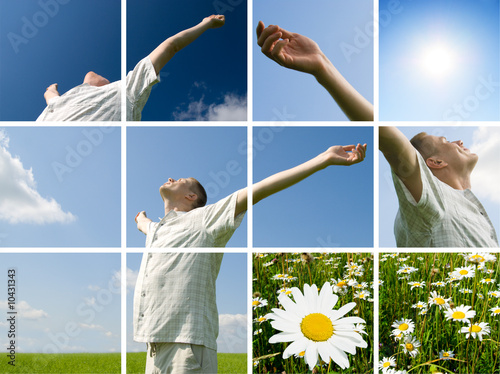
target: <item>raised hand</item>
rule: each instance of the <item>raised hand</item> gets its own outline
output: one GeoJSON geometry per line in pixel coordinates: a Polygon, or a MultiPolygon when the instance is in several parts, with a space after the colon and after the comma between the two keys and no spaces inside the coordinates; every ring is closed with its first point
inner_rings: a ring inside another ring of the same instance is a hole
{"type": "Polygon", "coordinates": [[[319,73],[328,60],[324,55],[316,42],[309,38],[299,34],[290,32],[276,25],[265,26],[260,20],[257,29],[258,44],[265,55],[279,64],[285,67],[315,75],[319,73]]]}
{"type": "Polygon", "coordinates": [[[333,146],[329,148],[326,152],[328,157],[328,161],[330,165],[343,165],[347,166],[359,163],[363,161],[365,157],[367,144],[362,145],[358,143],[357,145],[337,146],[333,146]]]}
{"type": "Polygon", "coordinates": [[[208,22],[208,27],[211,28],[217,28],[222,27],[225,23],[225,16],[223,15],[210,15],[212,16],[205,17],[203,21],[206,22],[208,22]]]}

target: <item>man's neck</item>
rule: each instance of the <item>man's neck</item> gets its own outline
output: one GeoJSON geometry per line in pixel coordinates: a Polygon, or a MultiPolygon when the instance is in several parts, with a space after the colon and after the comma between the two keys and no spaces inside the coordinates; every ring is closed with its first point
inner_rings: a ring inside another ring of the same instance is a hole
{"type": "Polygon", "coordinates": [[[447,184],[451,187],[457,190],[462,190],[471,189],[470,173],[465,173],[462,175],[453,175],[447,172],[443,171],[443,172],[438,171],[434,174],[438,179],[447,184]]]}
{"type": "Polygon", "coordinates": [[[165,215],[167,215],[170,211],[181,212],[187,212],[191,210],[189,207],[184,204],[173,202],[170,201],[165,199],[164,202],[164,207],[165,215]]]}

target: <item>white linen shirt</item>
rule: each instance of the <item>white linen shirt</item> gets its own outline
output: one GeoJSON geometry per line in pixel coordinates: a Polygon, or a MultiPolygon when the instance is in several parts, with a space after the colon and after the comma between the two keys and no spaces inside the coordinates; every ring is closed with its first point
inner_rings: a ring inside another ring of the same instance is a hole
{"type": "MultiPolygon", "coordinates": [[[[37,119],[37,121],[121,121],[121,81],[117,81],[100,87],[96,87],[85,83],[75,87],[60,96],[56,96],[49,100],[48,105],[37,119]]],[[[149,97],[153,85],[159,81],[150,58],[146,57],[135,66],[134,70],[128,73],[126,80],[127,103],[126,120],[140,121],[141,117],[141,113],[149,97]]]]}
{"type": "Polygon", "coordinates": [[[238,191],[236,192],[214,204],[195,209],[188,212],[177,212],[172,210],[158,222],[150,222],[146,239],[146,248],[209,247],[224,247],[242,221],[244,214],[240,214],[235,220],[234,215],[238,191]]]}
{"type": "Polygon", "coordinates": [[[484,208],[475,195],[469,190],[456,190],[433,175],[420,153],[416,152],[417,154],[423,188],[421,198],[417,203],[400,178],[392,171],[393,179],[399,202],[399,209],[394,226],[397,247],[472,247],[476,248],[489,247],[498,247],[498,242],[495,230],[484,208]]]}
{"type": "Polygon", "coordinates": [[[187,343],[201,345],[216,350],[217,346],[216,341],[219,329],[215,282],[219,271],[223,255],[222,253],[144,253],[134,295],[134,340],[140,342],[166,342],[187,343]]]}
{"type": "MultiPolygon", "coordinates": [[[[197,344],[216,350],[216,341],[218,333],[218,317],[215,294],[215,283],[222,259],[222,253],[144,253],[134,293],[134,340],[141,342],[171,342],[197,344]]],[[[224,247],[242,221],[244,212],[234,219],[238,191],[216,203],[184,213],[170,212],[158,223],[150,223],[146,242],[148,247],[172,248],[177,247],[224,247]]]]}

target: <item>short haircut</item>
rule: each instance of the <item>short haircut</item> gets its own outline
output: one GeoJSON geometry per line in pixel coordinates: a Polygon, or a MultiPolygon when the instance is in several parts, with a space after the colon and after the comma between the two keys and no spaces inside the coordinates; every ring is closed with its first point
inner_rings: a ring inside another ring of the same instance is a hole
{"type": "Polygon", "coordinates": [[[421,132],[414,136],[410,141],[414,148],[417,149],[424,159],[425,160],[430,157],[436,155],[437,151],[435,147],[431,142],[425,141],[425,138],[428,134],[425,132],[421,132]]]}
{"type": "Polygon", "coordinates": [[[190,177],[189,179],[192,183],[191,184],[191,188],[193,191],[197,196],[197,198],[193,203],[192,209],[194,209],[205,206],[207,202],[207,196],[206,192],[204,188],[199,181],[194,178],[190,177]]]}

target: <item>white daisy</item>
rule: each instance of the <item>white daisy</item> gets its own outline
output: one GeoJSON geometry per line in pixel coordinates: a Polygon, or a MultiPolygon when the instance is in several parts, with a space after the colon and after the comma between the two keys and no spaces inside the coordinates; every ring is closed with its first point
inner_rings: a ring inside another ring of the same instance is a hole
{"type": "Polygon", "coordinates": [[[486,335],[490,333],[490,328],[487,322],[481,322],[479,323],[469,324],[469,326],[467,327],[462,327],[460,331],[462,333],[467,333],[466,338],[468,339],[471,335],[474,340],[477,336],[481,342],[482,340],[482,335],[486,335]]]}
{"type": "Polygon", "coordinates": [[[272,309],[273,313],[266,315],[270,319],[274,319],[271,323],[273,328],[282,331],[269,339],[269,343],[292,342],[282,354],[285,359],[297,353],[305,351],[305,362],[312,371],[317,362],[319,355],[323,361],[327,362],[331,359],[343,369],[350,367],[349,360],[345,352],[356,354],[356,347],[366,348],[367,344],[359,333],[355,332],[354,323],[366,323],[363,319],[356,317],[342,317],[356,306],[355,302],[348,303],[337,310],[333,309],[338,300],[338,296],[333,293],[331,285],[327,282],[323,286],[318,294],[317,286],[304,284],[304,294],[296,287],[292,288],[293,301],[287,296],[282,294],[277,298],[284,309],[272,309]]]}
{"type": "Polygon", "coordinates": [[[260,308],[265,306],[268,304],[267,300],[259,297],[258,297],[252,299],[252,306],[255,311],[256,308],[260,308]]]}
{"type": "Polygon", "coordinates": [[[496,316],[500,315],[500,308],[499,306],[495,306],[497,307],[494,307],[490,309],[488,309],[492,312],[491,314],[492,316],[496,316]]]}
{"type": "Polygon", "coordinates": [[[500,298],[500,291],[490,291],[489,290],[488,295],[491,297],[500,298]]]}
{"type": "Polygon", "coordinates": [[[480,282],[480,283],[487,284],[495,283],[496,281],[495,279],[489,278],[484,278],[486,279],[482,279],[480,282]]]}
{"type": "Polygon", "coordinates": [[[420,309],[424,309],[428,306],[427,305],[426,303],[422,301],[418,301],[417,303],[412,305],[412,308],[420,309]]]}
{"type": "Polygon", "coordinates": [[[425,281],[421,281],[423,282],[411,282],[407,283],[411,286],[411,290],[413,290],[415,288],[421,288],[425,287],[425,281]]]}
{"type": "Polygon", "coordinates": [[[403,351],[409,354],[413,357],[417,357],[415,356],[419,353],[417,348],[420,347],[421,343],[415,338],[417,337],[410,336],[406,336],[403,343],[400,345],[403,347],[403,351]]]}
{"type": "Polygon", "coordinates": [[[496,257],[495,256],[488,253],[480,252],[475,253],[469,254],[465,256],[466,260],[470,262],[477,263],[492,262],[496,261],[496,257]]]}
{"type": "Polygon", "coordinates": [[[405,319],[401,320],[397,320],[390,326],[394,328],[393,333],[396,337],[399,333],[406,334],[411,334],[414,330],[415,325],[412,321],[411,319],[405,319]]]}
{"type": "Polygon", "coordinates": [[[431,283],[432,286],[443,287],[447,284],[446,283],[441,281],[439,281],[431,283]]]}
{"type": "Polygon", "coordinates": [[[391,367],[395,367],[396,365],[396,361],[394,357],[388,357],[390,358],[384,357],[379,363],[378,365],[379,369],[383,370],[384,372],[385,373],[387,369],[388,369],[391,367]]]}
{"type": "Polygon", "coordinates": [[[476,314],[477,313],[473,310],[468,310],[472,308],[470,306],[466,306],[462,305],[453,309],[449,309],[444,312],[445,316],[447,320],[451,319],[455,321],[465,322],[470,323],[469,318],[473,318],[476,314]]]}
{"type": "Polygon", "coordinates": [[[442,296],[438,295],[436,291],[432,291],[428,300],[429,305],[430,304],[437,305],[440,309],[445,308],[449,308],[449,303],[451,300],[451,298],[447,298],[447,299],[442,296]]]}
{"type": "Polygon", "coordinates": [[[449,359],[454,357],[454,355],[453,351],[446,351],[442,350],[439,355],[440,355],[440,359],[449,360],[449,359]]]}
{"type": "Polygon", "coordinates": [[[356,291],[353,296],[353,298],[357,298],[361,299],[366,300],[370,297],[370,292],[367,290],[364,290],[360,291],[356,291]]]}
{"type": "Polygon", "coordinates": [[[455,270],[449,275],[454,276],[460,279],[467,278],[473,278],[475,275],[475,270],[473,266],[469,266],[465,267],[460,267],[455,269],[455,270]]]}

